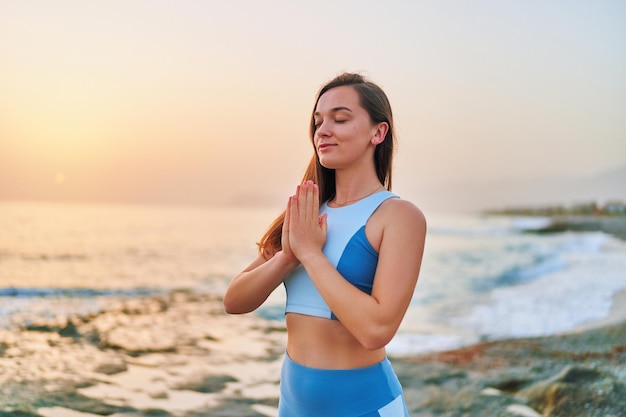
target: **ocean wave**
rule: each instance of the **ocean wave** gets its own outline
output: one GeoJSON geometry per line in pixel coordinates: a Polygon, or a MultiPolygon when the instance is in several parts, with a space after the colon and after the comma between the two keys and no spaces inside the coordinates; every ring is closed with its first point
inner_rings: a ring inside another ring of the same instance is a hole
{"type": "Polygon", "coordinates": [[[527,262],[511,262],[508,267],[499,273],[481,280],[474,285],[476,290],[486,290],[514,285],[529,281],[567,269],[570,265],[567,260],[570,255],[600,253],[607,240],[607,236],[602,233],[595,233],[575,234],[571,233],[543,245],[538,241],[533,244],[512,245],[506,248],[511,253],[526,254],[527,262]]]}
{"type": "Polygon", "coordinates": [[[551,219],[547,217],[515,217],[511,219],[510,228],[515,231],[524,232],[535,231],[546,227],[551,224],[551,219]]]}
{"type": "Polygon", "coordinates": [[[144,296],[157,294],[162,292],[163,290],[145,288],[125,289],[102,289],[80,288],[28,288],[6,287],[0,289],[0,297],[27,298],[65,297],[72,298],[89,298],[103,296],[118,296],[123,297],[144,296]]]}
{"type": "Polygon", "coordinates": [[[11,259],[18,259],[24,261],[49,261],[72,262],[84,262],[90,259],[88,255],[81,253],[44,253],[30,252],[20,253],[4,250],[0,250],[0,261],[11,259]]]}
{"type": "Polygon", "coordinates": [[[448,236],[463,236],[467,237],[482,236],[501,236],[510,233],[510,229],[498,226],[454,227],[433,226],[428,229],[428,234],[448,236]]]}
{"type": "Polygon", "coordinates": [[[39,254],[21,254],[20,257],[22,260],[29,261],[51,261],[74,262],[80,262],[89,260],[88,256],[81,254],[64,253],[56,254],[41,253],[39,254]]]}
{"type": "Polygon", "coordinates": [[[568,233],[572,238],[564,241],[558,248],[560,252],[596,253],[600,252],[609,239],[609,235],[602,232],[587,232],[585,233],[568,233]]]}
{"type": "Polygon", "coordinates": [[[489,289],[506,286],[515,285],[523,282],[532,280],[548,274],[562,270],[566,268],[567,264],[564,260],[557,256],[538,256],[532,264],[521,266],[514,266],[498,275],[491,280],[486,280],[481,282],[480,290],[487,289],[486,286],[490,287],[489,289]]]}
{"type": "MultiPolygon", "coordinates": [[[[86,253],[61,252],[57,253],[43,252],[13,252],[5,250],[0,250],[0,261],[12,259],[18,259],[27,262],[81,262],[87,262],[98,258],[102,256],[111,256],[110,254],[86,253]]],[[[162,258],[162,256],[158,251],[152,250],[139,249],[134,247],[130,247],[119,251],[120,252],[112,256],[121,256],[129,260],[152,260],[162,258]]]]}
{"type": "Polygon", "coordinates": [[[597,254],[591,253],[577,254],[569,257],[569,267],[517,286],[501,287],[489,292],[489,301],[474,306],[471,312],[456,319],[456,324],[465,329],[472,329],[477,334],[487,335],[489,339],[508,337],[522,337],[547,335],[571,330],[577,326],[605,318],[609,316],[615,294],[626,289],[626,285],[622,279],[625,263],[622,252],[604,252],[597,254]]]}
{"type": "Polygon", "coordinates": [[[462,219],[443,225],[434,225],[429,228],[429,233],[438,235],[476,237],[489,236],[503,236],[511,234],[525,233],[539,230],[547,226],[551,223],[551,219],[544,217],[504,217],[506,216],[490,217],[489,216],[472,218],[462,219]]]}

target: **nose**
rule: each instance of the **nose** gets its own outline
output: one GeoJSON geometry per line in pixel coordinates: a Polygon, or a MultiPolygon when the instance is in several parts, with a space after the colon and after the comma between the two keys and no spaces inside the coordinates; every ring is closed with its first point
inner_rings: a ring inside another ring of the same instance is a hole
{"type": "Polygon", "coordinates": [[[316,135],[321,136],[327,136],[330,134],[329,123],[325,121],[322,121],[318,126],[315,131],[316,135]]]}

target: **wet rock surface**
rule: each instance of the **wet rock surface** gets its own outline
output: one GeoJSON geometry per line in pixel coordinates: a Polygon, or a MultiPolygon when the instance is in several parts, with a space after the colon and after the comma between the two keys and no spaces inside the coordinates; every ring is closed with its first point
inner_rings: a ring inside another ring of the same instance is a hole
{"type": "Polygon", "coordinates": [[[42,318],[26,324],[0,330],[0,416],[80,416],[89,415],[160,416],[231,415],[263,415],[254,411],[254,405],[266,403],[274,408],[277,402],[278,372],[284,345],[284,332],[251,315],[235,317],[224,314],[220,298],[211,295],[182,292],[164,296],[111,301],[101,312],[79,317],[42,318]]]}
{"type": "Polygon", "coordinates": [[[607,416],[626,417],[626,323],[575,334],[484,343],[453,351],[408,358],[396,358],[392,361],[403,384],[411,413],[416,416],[509,416],[539,416],[562,417],[607,416]]]}
{"type": "MultiPolygon", "coordinates": [[[[83,316],[43,318],[0,330],[0,416],[83,417],[102,415],[118,417],[169,416],[193,417],[206,416],[230,416],[245,417],[276,416],[280,367],[285,344],[285,333],[282,325],[266,321],[252,315],[230,316],[223,313],[221,301],[216,295],[177,292],[166,296],[112,300],[99,312],[83,316]]],[[[411,415],[428,417],[529,416],[569,417],[600,416],[624,417],[626,408],[626,323],[573,334],[483,343],[456,350],[416,356],[390,358],[403,385],[411,415]]]]}

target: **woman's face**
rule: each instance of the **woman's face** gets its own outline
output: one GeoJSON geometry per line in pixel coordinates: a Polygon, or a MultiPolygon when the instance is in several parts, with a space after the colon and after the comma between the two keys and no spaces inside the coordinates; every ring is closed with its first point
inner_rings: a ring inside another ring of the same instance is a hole
{"type": "Polygon", "coordinates": [[[314,114],[315,132],[313,140],[321,165],[330,169],[339,169],[346,168],[353,164],[366,163],[372,163],[375,146],[384,139],[385,128],[381,139],[380,124],[374,126],[367,111],[360,105],[359,94],[352,86],[340,86],[327,91],[319,99],[314,114]]]}

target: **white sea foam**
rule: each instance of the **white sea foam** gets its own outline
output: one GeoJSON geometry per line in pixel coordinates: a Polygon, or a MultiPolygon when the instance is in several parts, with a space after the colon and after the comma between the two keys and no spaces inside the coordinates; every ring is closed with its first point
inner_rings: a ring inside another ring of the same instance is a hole
{"type": "Polygon", "coordinates": [[[387,353],[392,356],[402,356],[427,353],[458,348],[468,343],[467,340],[457,335],[435,334],[414,334],[398,333],[386,347],[387,353]]]}
{"type": "Polygon", "coordinates": [[[510,226],[513,230],[524,231],[528,231],[537,230],[545,227],[550,225],[552,219],[545,217],[527,217],[521,216],[517,217],[511,218],[510,222],[510,226]]]}
{"type": "Polygon", "coordinates": [[[561,254],[568,268],[543,275],[538,279],[515,286],[498,288],[491,291],[486,302],[476,306],[469,315],[455,319],[455,324],[462,328],[471,329],[476,334],[491,338],[534,336],[553,334],[570,330],[581,324],[603,319],[608,315],[612,305],[612,297],[616,292],[626,289],[626,281],[624,273],[626,266],[623,244],[617,241],[613,248],[598,253],[597,240],[594,236],[590,237],[574,251],[575,245],[570,246],[569,251],[561,254]]]}

